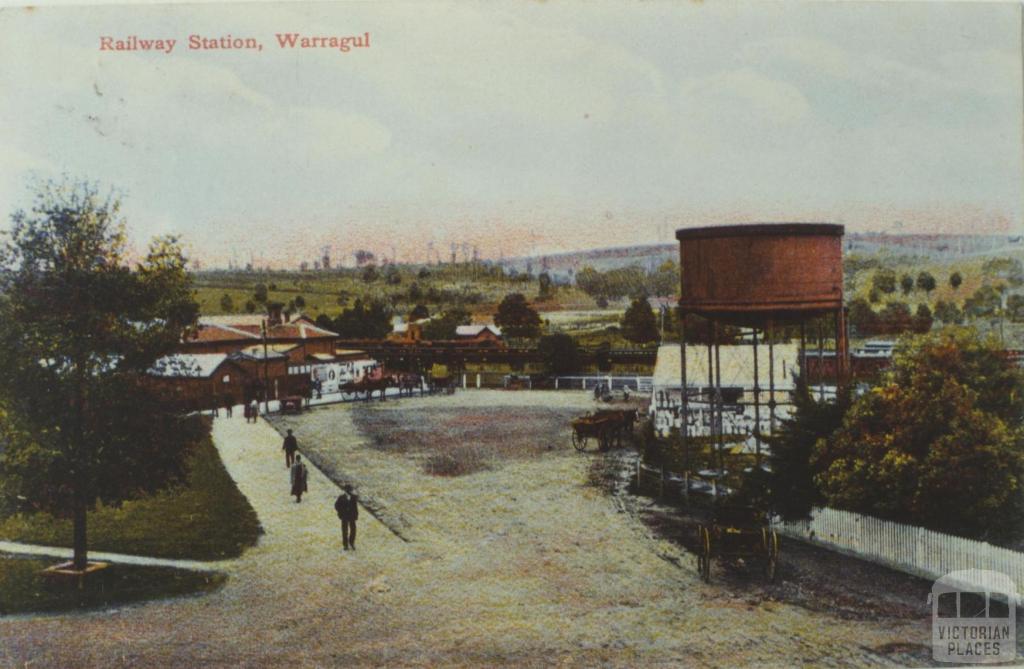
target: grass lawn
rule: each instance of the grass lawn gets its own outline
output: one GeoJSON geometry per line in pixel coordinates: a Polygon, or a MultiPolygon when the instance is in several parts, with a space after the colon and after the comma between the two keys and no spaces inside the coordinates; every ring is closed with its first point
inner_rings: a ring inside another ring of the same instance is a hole
{"type": "Polygon", "coordinates": [[[87,577],[79,590],[76,578],[41,574],[43,569],[57,563],[56,560],[0,555],[0,616],[18,613],[75,610],[106,607],[132,602],[192,594],[211,592],[221,587],[226,580],[226,575],[216,572],[197,572],[159,567],[145,567],[126,565],[112,565],[87,577]]]}
{"type": "MultiPolygon", "coordinates": [[[[88,515],[88,549],[156,557],[207,560],[237,557],[246,548],[255,544],[261,531],[256,513],[228,475],[210,438],[206,436],[197,443],[190,458],[190,475],[185,485],[167,490],[153,497],[125,503],[121,508],[99,507],[88,515]]],[[[29,514],[15,514],[0,520],[0,539],[53,546],[71,546],[72,522],[42,513],[29,514]]]]}

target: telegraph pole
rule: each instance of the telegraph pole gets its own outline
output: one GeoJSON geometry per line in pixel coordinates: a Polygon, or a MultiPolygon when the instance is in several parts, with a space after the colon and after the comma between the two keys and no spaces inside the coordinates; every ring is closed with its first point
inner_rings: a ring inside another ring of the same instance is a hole
{"type": "Polygon", "coordinates": [[[261,334],[264,352],[264,358],[263,362],[264,372],[264,415],[269,414],[269,378],[268,355],[268,335],[267,320],[263,319],[261,326],[261,334]]]}

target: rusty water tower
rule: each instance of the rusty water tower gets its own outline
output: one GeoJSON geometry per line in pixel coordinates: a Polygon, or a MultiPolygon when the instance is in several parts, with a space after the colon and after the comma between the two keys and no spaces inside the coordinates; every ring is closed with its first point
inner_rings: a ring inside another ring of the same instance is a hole
{"type": "MultiPolygon", "coordinates": [[[[843,302],[842,225],[821,223],[759,223],[682,229],[675,232],[680,244],[681,290],[679,303],[681,336],[682,434],[685,446],[688,433],[688,391],[685,321],[688,314],[698,315],[710,322],[713,334],[721,323],[749,329],[752,343],[754,374],[752,391],[757,454],[760,461],[761,433],[760,410],[763,389],[760,385],[758,361],[758,338],[763,338],[768,343],[768,407],[770,414],[770,432],[774,430],[776,399],[773,330],[778,327],[800,325],[800,366],[806,378],[807,363],[805,323],[816,320],[819,325],[818,340],[819,374],[823,367],[821,317],[833,316],[837,385],[847,378],[849,370],[847,330],[843,302]]],[[[706,401],[711,409],[713,437],[717,436],[720,452],[723,447],[721,377],[717,333],[708,339],[709,376],[706,401]]]]}

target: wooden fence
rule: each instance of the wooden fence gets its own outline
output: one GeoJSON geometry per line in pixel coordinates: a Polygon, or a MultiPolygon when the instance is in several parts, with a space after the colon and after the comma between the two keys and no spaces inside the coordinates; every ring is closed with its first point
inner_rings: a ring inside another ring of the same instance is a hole
{"type": "Polygon", "coordinates": [[[1019,597],[1024,593],[1024,553],[977,541],[845,511],[828,508],[815,509],[810,520],[781,522],[775,525],[780,534],[813,543],[929,579],[935,579],[952,571],[978,569],[1000,572],[1014,581],[1019,597]]]}

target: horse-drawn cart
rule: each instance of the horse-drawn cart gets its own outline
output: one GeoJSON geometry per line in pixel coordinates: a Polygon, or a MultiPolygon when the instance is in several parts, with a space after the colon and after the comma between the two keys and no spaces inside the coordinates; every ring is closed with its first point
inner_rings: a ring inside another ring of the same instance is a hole
{"type": "Polygon", "coordinates": [[[698,570],[704,582],[710,580],[711,560],[716,559],[735,563],[748,561],[760,564],[767,579],[774,582],[779,558],[779,543],[777,534],[770,526],[764,513],[751,507],[719,506],[714,509],[710,522],[702,524],[697,528],[697,554],[698,570]]]}
{"type": "Polygon", "coordinates": [[[575,419],[572,423],[572,442],[577,451],[585,451],[590,440],[595,440],[600,450],[606,450],[614,443],[621,445],[623,434],[632,433],[637,414],[635,409],[628,410],[602,410],[575,419]]]}

